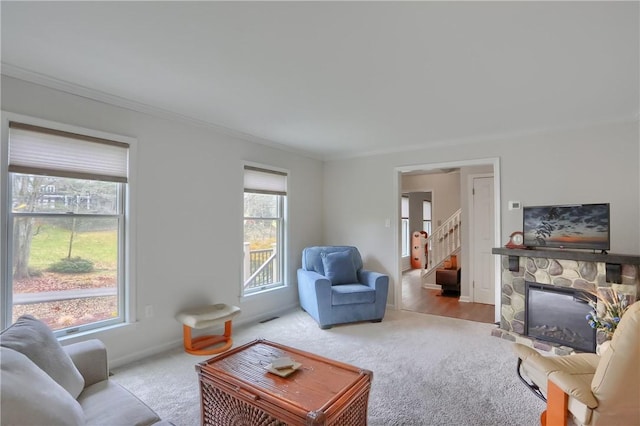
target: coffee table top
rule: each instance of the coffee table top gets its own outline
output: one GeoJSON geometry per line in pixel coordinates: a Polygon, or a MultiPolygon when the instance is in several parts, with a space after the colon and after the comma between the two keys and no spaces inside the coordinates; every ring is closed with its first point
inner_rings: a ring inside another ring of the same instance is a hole
{"type": "Polygon", "coordinates": [[[305,412],[325,409],[363,383],[368,384],[371,380],[372,373],[366,370],[273,342],[260,339],[235,348],[219,356],[198,364],[197,368],[200,372],[227,383],[232,386],[237,386],[259,397],[287,402],[305,412]],[[267,367],[274,359],[288,356],[302,366],[289,376],[284,378],[267,371],[267,367]]]}

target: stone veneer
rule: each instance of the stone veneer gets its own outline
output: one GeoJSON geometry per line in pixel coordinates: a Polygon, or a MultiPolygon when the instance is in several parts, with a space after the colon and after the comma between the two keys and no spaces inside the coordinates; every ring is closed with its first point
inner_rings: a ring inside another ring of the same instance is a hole
{"type": "MultiPolygon", "coordinates": [[[[542,350],[554,352],[559,355],[565,355],[575,351],[571,348],[537,340],[524,335],[525,307],[525,281],[535,282],[560,287],[567,287],[590,291],[595,291],[597,287],[612,287],[623,293],[640,295],[639,265],[623,264],[621,268],[622,279],[620,284],[613,284],[606,281],[606,262],[579,261],[538,257],[519,257],[519,270],[514,272],[509,270],[509,256],[502,256],[502,265],[501,312],[500,329],[493,330],[492,335],[500,337],[542,350]]],[[[603,336],[597,335],[598,343],[603,340],[603,336]]]]}

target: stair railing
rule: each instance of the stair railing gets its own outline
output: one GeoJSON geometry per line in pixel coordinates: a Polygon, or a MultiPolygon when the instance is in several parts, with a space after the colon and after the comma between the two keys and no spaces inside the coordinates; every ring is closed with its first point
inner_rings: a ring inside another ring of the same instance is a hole
{"type": "Polygon", "coordinates": [[[442,264],[446,258],[460,249],[461,245],[461,208],[455,212],[441,225],[437,228],[428,236],[426,244],[427,254],[427,260],[425,270],[423,274],[424,276],[442,264]]]}

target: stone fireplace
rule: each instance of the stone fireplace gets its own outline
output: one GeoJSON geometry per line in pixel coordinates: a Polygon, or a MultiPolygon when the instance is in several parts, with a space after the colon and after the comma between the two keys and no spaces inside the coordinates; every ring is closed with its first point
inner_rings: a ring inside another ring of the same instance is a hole
{"type": "MultiPolygon", "coordinates": [[[[570,347],[551,343],[525,336],[526,281],[534,282],[555,287],[594,291],[599,287],[613,287],[620,292],[640,296],[640,280],[639,275],[640,256],[633,256],[558,250],[531,250],[495,248],[492,253],[502,256],[501,293],[501,311],[500,328],[493,331],[493,335],[540,349],[563,355],[575,351],[570,347]]],[[[598,336],[599,341],[603,337],[598,336]]]]}

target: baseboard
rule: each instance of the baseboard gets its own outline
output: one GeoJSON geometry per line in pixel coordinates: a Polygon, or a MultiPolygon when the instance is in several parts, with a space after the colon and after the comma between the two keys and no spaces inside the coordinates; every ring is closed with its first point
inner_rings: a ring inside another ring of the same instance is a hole
{"type": "Polygon", "coordinates": [[[460,296],[459,298],[459,302],[470,303],[472,302],[469,296],[460,296]]]}
{"type": "Polygon", "coordinates": [[[276,309],[266,312],[262,312],[248,317],[241,315],[237,316],[233,321],[234,326],[241,326],[253,323],[256,323],[269,318],[280,315],[300,307],[299,303],[295,303],[276,309]]]}
{"type": "Polygon", "coordinates": [[[115,368],[140,360],[156,354],[164,352],[177,347],[181,347],[183,344],[182,338],[162,344],[144,349],[144,350],[132,353],[119,358],[109,359],[109,368],[115,368]]]}
{"type": "Polygon", "coordinates": [[[440,290],[442,289],[441,285],[428,283],[423,283],[422,286],[422,288],[427,289],[440,290]]]}
{"type": "MultiPolygon", "coordinates": [[[[182,347],[183,343],[182,336],[177,339],[136,352],[128,354],[119,358],[109,359],[109,368],[115,368],[170,350],[178,347],[182,347]]],[[[249,317],[237,316],[233,321],[233,328],[237,327],[252,324],[271,317],[278,316],[300,307],[298,304],[290,304],[290,305],[274,310],[254,315],[249,317]]]]}

